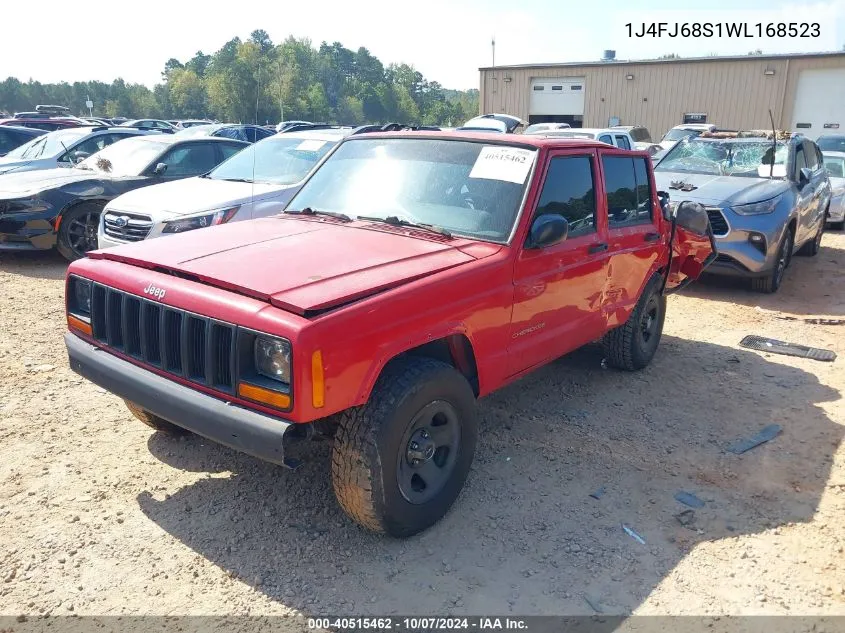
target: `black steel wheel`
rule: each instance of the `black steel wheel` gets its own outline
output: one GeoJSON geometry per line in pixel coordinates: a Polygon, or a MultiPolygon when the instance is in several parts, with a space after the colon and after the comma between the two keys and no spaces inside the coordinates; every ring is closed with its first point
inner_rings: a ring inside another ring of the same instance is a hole
{"type": "Polygon", "coordinates": [[[58,250],[65,258],[71,261],[82,258],[88,252],[96,249],[98,245],[98,232],[100,215],[102,211],[102,206],[95,203],[83,203],[64,214],[60,225],[57,243],[58,250]]]}

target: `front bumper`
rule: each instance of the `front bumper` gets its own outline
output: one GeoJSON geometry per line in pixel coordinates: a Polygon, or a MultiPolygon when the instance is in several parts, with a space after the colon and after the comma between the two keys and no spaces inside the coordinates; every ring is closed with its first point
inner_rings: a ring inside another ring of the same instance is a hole
{"type": "Polygon", "coordinates": [[[8,214],[0,216],[0,251],[45,250],[53,248],[56,244],[57,239],[52,222],[47,219],[33,218],[32,214],[8,214]]]}
{"type": "Polygon", "coordinates": [[[842,195],[833,197],[830,203],[826,220],[828,222],[841,222],[845,221],[845,195],[842,195]]]}
{"type": "Polygon", "coordinates": [[[170,422],[215,442],[271,463],[292,467],[294,462],[285,458],[284,450],[287,432],[294,424],[235,405],[205,394],[150,372],[97,347],[70,333],[66,333],[65,338],[71,369],[80,375],[110,392],[133,403],[170,422]]]}

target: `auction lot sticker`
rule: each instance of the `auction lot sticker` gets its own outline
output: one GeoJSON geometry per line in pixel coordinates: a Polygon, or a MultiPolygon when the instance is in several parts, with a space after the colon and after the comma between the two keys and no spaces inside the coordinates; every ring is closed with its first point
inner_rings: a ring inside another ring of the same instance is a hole
{"type": "Polygon", "coordinates": [[[470,178],[475,178],[497,180],[519,184],[523,184],[532,165],[535,153],[533,150],[499,146],[483,146],[478,156],[469,175],[470,178]]]}

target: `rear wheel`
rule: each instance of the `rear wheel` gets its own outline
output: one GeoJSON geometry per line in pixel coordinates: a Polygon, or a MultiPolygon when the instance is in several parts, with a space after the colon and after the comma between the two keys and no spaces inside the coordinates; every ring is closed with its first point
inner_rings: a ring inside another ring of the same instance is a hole
{"type": "Polygon", "coordinates": [[[343,510],[354,520],[370,530],[398,537],[407,537],[428,528],[444,516],[461,491],[471,465],[477,437],[477,423],[474,394],[467,380],[450,365],[428,358],[404,358],[392,362],[381,375],[367,403],[343,413],[334,439],[332,454],[332,481],[336,497],[343,510]]]}
{"type": "Polygon", "coordinates": [[[84,257],[86,253],[97,248],[97,237],[100,215],[103,208],[101,204],[88,202],[76,206],[62,216],[57,241],[57,249],[70,262],[84,257]]]}
{"type": "Polygon", "coordinates": [[[792,229],[789,228],[781,242],[778,253],[774,269],[766,277],[752,278],[752,288],[756,291],[766,293],[775,293],[779,288],[783,280],[786,269],[790,263],[794,240],[792,229]]]}
{"type": "Polygon", "coordinates": [[[662,333],[666,309],[666,297],[660,293],[662,279],[656,274],[647,285],[635,307],[625,324],[607,333],[602,340],[608,364],[616,368],[631,371],[641,369],[648,365],[656,352],[662,333]]]}
{"type": "Polygon", "coordinates": [[[149,427],[155,430],[169,435],[178,436],[190,435],[190,431],[169,422],[157,416],[129,401],[125,400],[125,404],[133,416],[149,427]]]}

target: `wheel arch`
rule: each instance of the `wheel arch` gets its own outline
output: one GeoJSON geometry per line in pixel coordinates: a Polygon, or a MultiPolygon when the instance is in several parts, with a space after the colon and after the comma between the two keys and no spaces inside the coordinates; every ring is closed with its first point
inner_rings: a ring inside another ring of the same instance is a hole
{"type": "Polygon", "coordinates": [[[75,209],[85,204],[97,204],[101,205],[101,212],[111,199],[90,198],[92,199],[75,199],[68,202],[59,212],[54,220],[54,232],[58,235],[62,223],[66,215],[75,209]]]}

